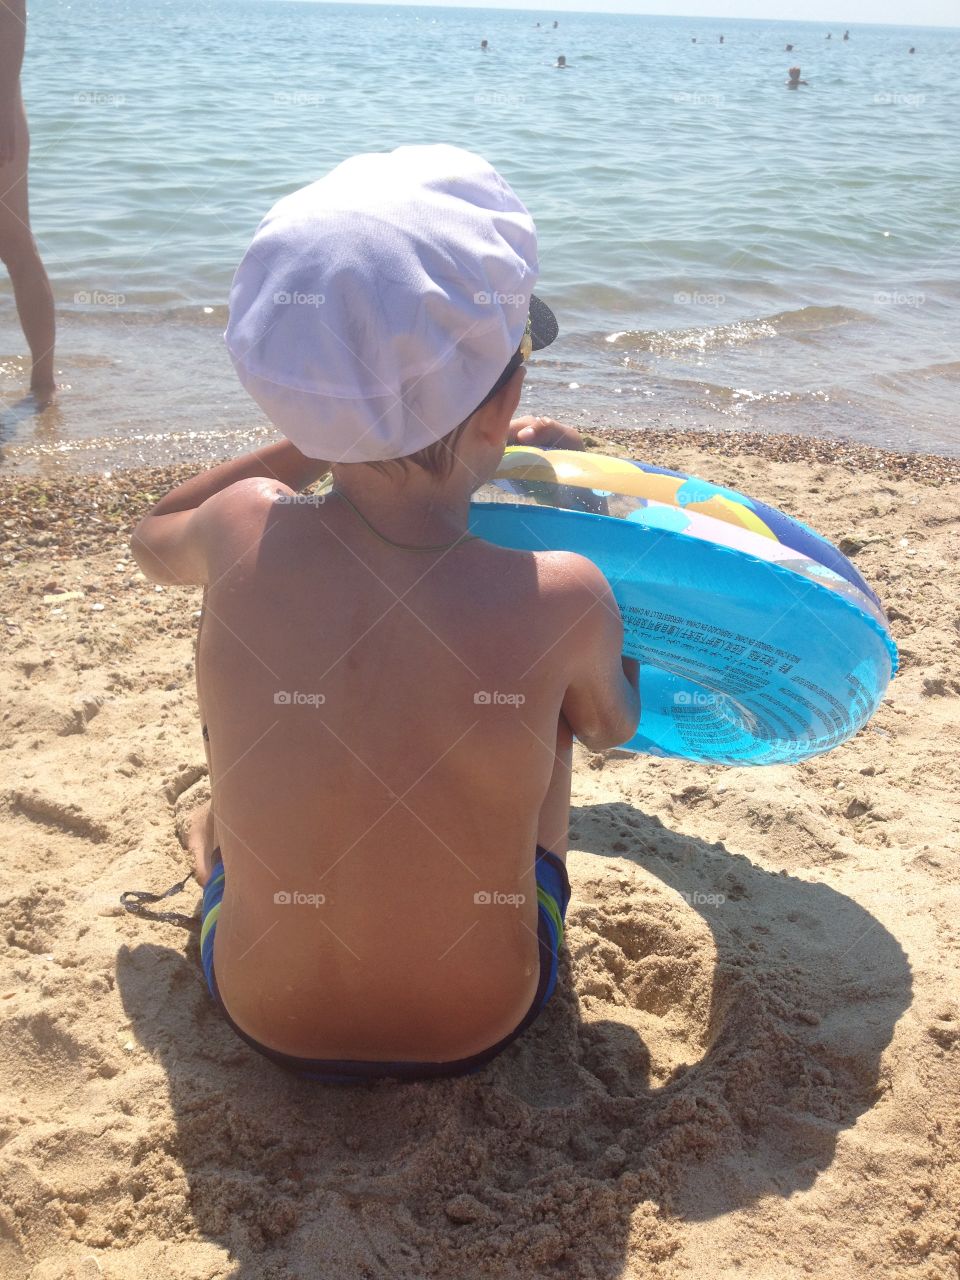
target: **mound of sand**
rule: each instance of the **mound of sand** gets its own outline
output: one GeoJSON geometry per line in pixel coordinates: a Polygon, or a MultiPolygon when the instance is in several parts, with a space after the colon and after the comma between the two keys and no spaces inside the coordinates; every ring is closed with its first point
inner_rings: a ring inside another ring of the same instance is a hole
{"type": "Polygon", "coordinates": [[[568,951],[557,996],[533,1028],[482,1074],[448,1082],[316,1088],[286,1077],[239,1042],[214,1012],[197,965],[196,890],[169,900],[169,919],[136,919],[118,906],[125,888],[163,889],[187,870],[176,832],[207,786],[191,686],[195,593],[151,588],[135,572],[124,537],[136,491],[156,491],[168,477],[5,483],[6,646],[3,682],[0,1036],[0,1276],[33,1280],[243,1277],[247,1280],[471,1280],[554,1275],[581,1278],[711,1276],[957,1278],[960,1090],[958,757],[960,488],[918,464],[799,461],[780,440],[760,454],[722,455],[715,444],[661,439],[656,460],[756,494],[811,523],[846,547],[889,606],[904,668],[870,727],[832,754],[795,768],[727,769],[577,750],[571,837],[568,951]]]}

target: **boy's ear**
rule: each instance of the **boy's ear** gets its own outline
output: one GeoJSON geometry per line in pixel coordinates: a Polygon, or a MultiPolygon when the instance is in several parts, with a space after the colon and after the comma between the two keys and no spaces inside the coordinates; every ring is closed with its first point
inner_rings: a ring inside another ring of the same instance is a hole
{"type": "Polygon", "coordinates": [[[502,448],[505,444],[510,423],[519,404],[525,373],[524,367],[520,366],[508,382],[471,418],[471,427],[485,442],[502,448]]]}

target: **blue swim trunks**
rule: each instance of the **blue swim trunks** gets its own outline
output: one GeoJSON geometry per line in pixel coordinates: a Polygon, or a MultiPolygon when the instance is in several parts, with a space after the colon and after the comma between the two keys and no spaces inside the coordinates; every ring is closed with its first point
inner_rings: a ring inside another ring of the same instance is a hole
{"type": "Polygon", "coordinates": [[[277,1064],[305,1078],[328,1083],[343,1083],[381,1078],[422,1079],[460,1075],[478,1070],[495,1057],[533,1022],[555,990],[560,950],[563,941],[565,916],[570,896],[569,882],[564,864],[557,856],[537,845],[535,870],[537,887],[540,972],[538,987],[529,1011],[514,1030],[490,1048],[468,1058],[439,1063],[395,1062],[312,1059],[286,1054],[262,1045],[236,1025],[225,1008],[217,986],[213,960],[216,926],[225,886],[225,870],[216,850],[214,871],[203,892],[201,942],[201,958],[208,986],[226,1021],[241,1038],[254,1049],[277,1064]]]}

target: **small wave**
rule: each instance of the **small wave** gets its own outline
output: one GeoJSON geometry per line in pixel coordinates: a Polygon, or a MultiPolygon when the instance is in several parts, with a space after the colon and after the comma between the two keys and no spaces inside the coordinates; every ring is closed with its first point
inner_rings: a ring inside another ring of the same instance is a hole
{"type": "Polygon", "coordinates": [[[197,326],[225,327],[228,317],[227,305],[183,304],[160,303],[119,294],[106,296],[112,300],[102,304],[94,300],[65,303],[58,303],[58,310],[69,315],[74,322],[108,323],[119,321],[125,325],[153,325],[175,323],[197,326]]]}
{"type": "Polygon", "coordinates": [[[870,319],[864,313],[842,306],[808,306],[794,310],[787,310],[768,316],[716,325],[676,329],[618,331],[605,336],[606,343],[619,347],[627,346],[648,351],[656,355],[676,355],[690,351],[703,352],[724,347],[737,347],[783,334],[794,336],[815,332],[855,321],[870,319]]]}
{"type": "Polygon", "coordinates": [[[740,321],[729,324],[678,330],[625,331],[608,335],[605,341],[616,346],[627,346],[648,351],[656,355],[677,355],[690,351],[702,352],[716,348],[738,346],[777,335],[777,330],[766,321],[740,321]]]}
{"type": "Polygon", "coordinates": [[[779,332],[799,333],[816,331],[858,321],[871,321],[871,317],[865,313],[852,308],[839,305],[833,306],[817,306],[813,305],[781,312],[767,318],[767,322],[776,327],[779,332]]]}

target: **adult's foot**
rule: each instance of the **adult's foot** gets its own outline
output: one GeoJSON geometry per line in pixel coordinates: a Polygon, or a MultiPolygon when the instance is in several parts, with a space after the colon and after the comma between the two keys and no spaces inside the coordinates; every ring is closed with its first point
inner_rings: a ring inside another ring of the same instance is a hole
{"type": "Polygon", "coordinates": [[[59,389],[56,383],[44,384],[32,384],[30,390],[30,396],[33,400],[38,411],[48,408],[55,399],[59,389]]]}

